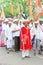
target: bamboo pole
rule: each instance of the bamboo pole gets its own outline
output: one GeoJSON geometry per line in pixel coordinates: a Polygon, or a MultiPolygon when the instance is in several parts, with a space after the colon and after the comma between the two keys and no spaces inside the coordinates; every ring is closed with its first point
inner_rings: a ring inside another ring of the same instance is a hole
{"type": "Polygon", "coordinates": [[[13,6],[11,1],[10,3],[10,13],[13,15],[14,10],[13,12],[13,6]]]}
{"type": "Polygon", "coordinates": [[[1,18],[4,19],[5,19],[4,9],[2,8],[1,14],[1,18]]]}

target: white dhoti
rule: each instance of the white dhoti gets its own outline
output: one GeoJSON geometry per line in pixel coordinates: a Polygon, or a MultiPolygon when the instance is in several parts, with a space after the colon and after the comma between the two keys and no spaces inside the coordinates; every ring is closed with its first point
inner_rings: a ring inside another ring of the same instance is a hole
{"type": "Polygon", "coordinates": [[[22,56],[23,58],[27,56],[29,56],[29,50],[23,50],[22,52],[22,56]]]}
{"type": "Polygon", "coordinates": [[[7,48],[12,48],[12,40],[7,40],[7,48]]]}

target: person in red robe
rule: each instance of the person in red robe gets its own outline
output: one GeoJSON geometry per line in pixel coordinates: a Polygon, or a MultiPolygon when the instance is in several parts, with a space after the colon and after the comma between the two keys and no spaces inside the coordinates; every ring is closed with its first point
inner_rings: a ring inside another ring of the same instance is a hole
{"type": "Polygon", "coordinates": [[[21,28],[20,35],[20,50],[22,50],[22,58],[29,57],[30,59],[29,54],[29,50],[31,50],[32,49],[31,38],[29,25],[30,22],[29,21],[25,21],[23,22],[24,26],[24,27],[21,28]]]}

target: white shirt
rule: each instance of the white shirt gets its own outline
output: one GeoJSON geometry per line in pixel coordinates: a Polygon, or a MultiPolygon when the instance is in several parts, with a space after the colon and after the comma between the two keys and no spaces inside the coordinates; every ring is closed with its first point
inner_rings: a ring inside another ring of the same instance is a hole
{"type": "Polygon", "coordinates": [[[37,30],[34,26],[31,30],[31,35],[33,35],[31,36],[36,35],[36,38],[39,39],[40,39],[40,27],[37,27],[37,30]]]}
{"type": "Polygon", "coordinates": [[[4,24],[2,24],[3,30],[5,34],[6,37],[7,35],[8,25],[4,24]]]}
{"type": "MultiPolygon", "coordinates": [[[[12,24],[12,29],[14,32],[16,25],[15,24],[12,24]]],[[[15,37],[15,32],[14,33],[13,31],[12,36],[15,37]]]]}
{"type": "Polygon", "coordinates": [[[43,40],[43,31],[42,30],[43,26],[40,26],[40,39],[43,40]]]}
{"type": "Polygon", "coordinates": [[[19,30],[19,31],[17,31],[13,33],[13,37],[18,36],[20,36],[20,31],[19,29],[20,29],[20,25],[18,24],[19,25],[13,24],[13,30],[16,31],[14,30],[19,30]]]}
{"type": "Polygon", "coordinates": [[[8,27],[7,34],[8,40],[12,40],[12,26],[10,27],[8,27]]]}
{"type": "Polygon", "coordinates": [[[34,26],[30,23],[29,26],[31,28],[34,26]]]}
{"type": "Polygon", "coordinates": [[[19,30],[19,31],[15,32],[15,36],[20,36],[20,29],[20,25],[19,24],[17,25],[16,26],[15,30],[19,30]]]}

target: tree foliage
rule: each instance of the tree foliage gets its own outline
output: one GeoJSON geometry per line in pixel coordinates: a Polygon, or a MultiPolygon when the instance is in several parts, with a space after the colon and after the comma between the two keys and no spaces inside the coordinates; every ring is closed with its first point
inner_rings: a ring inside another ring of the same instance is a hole
{"type": "MultiPolygon", "coordinates": [[[[1,0],[0,3],[0,10],[3,6],[5,14],[6,15],[11,15],[10,10],[10,8],[9,3],[12,2],[14,11],[14,15],[18,15],[17,8],[19,3],[20,7],[20,12],[22,13],[24,11],[27,17],[28,15],[29,17],[29,7],[27,5],[28,0],[1,0]]],[[[34,15],[34,0],[32,0],[33,12],[34,15]]],[[[43,2],[43,0],[40,1],[43,2]]]]}

